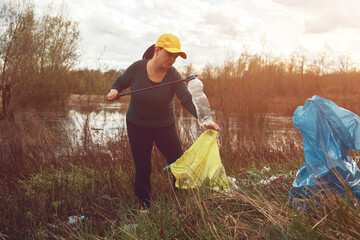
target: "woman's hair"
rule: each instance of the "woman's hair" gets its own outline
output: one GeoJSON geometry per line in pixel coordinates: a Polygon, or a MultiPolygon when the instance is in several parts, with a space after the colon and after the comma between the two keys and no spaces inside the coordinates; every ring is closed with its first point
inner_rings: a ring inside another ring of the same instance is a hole
{"type": "Polygon", "coordinates": [[[155,44],[151,45],[144,53],[142,59],[151,59],[153,56],[155,52],[155,44]]]}

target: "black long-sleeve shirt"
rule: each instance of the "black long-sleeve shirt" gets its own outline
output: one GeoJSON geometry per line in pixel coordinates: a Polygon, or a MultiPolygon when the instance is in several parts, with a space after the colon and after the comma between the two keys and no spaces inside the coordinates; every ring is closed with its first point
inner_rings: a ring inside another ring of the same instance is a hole
{"type": "MultiPolygon", "coordinates": [[[[175,122],[174,101],[175,94],[179,98],[182,105],[195,117],[197,117],[195,106],[192,101],[192,97],[187,88],[185,82],[180,82],[145,91],[132,94],[126,117],[128,121],[140,126],[155,128],[169,126],[175,122]]],[[[119,91],[119,93],[130,86],[131,91],[150,87],[154,84],[148,77],[146,67],[148,60],[139,60],[126,69],[124,73],[117,77],[110,89],[115,89],[119,91]]],[[[158,84],[163,84],[181,79],[181,77],[177,70],[173,67],[168,69],[168,70],[163,80],[158,84]]]]}

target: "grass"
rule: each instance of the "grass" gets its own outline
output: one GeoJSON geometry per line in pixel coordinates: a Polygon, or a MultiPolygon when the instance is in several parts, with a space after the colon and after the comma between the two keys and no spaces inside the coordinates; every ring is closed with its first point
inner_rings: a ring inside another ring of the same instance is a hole
{"type": "MultiPolygon", "coordinates": [[[[174,193],[169,182],[169,175],[161,169],[167,164],[157,149],[153,153],[152,197],[153,205],[148,214],[141,214],[133,192],[133,177],[134,171],[127,141],[125,135],[119,135],[117,140],[99,146],[89,142],[78,148],[70,149],[61,158],[48,149],[56,149],[57,138],[39,122],[29,117],[26,122],[1,122],[1,182],[0,195],[0,239],[337,239],[341,238],[354,239],[359,238],[359,206],[351,196],[345,199],[335,196],[326,200],[323,205],[312,209],[313,214],[305,214],[290,207],[288,200],[288,192],[294,178],[293,171],[302,164],[303,158],[301,149],[289,144],[289,140],[279,141],[276,149],[272,148],[268,141],[256,135],[247,135],[232,142],[237,148],[227,149],[231,144],[226,140],[224,134],[220,134],[222,160],[228,175],[239,180],[247,180],[239,184],[239,188],[230,193],[214,192],[206,188],[181,191],[174,193]],[[87,218],[75,232],[66,223],[67,218],[73,215],[87,218]],[[270,185],[256,184],[263,180],[283,173],[287,178],[270,185]]],[[[192,141],[184,141],[184,145],[189,145],[192,141]]],[[[191,138],[185,135],[181,135],[182,139],[191,138]]]]}

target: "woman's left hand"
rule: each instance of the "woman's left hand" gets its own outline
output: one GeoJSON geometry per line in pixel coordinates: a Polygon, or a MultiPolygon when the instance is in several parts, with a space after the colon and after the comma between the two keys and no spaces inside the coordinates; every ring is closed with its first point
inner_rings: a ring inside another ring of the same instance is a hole
{"type": "Polygon", "coordinates": [[[214,122],[210,123],[209,125],[205,125],[206,129],[211,129],[217,131],[221,130],[220,129],[218,125],[214,122]]]}

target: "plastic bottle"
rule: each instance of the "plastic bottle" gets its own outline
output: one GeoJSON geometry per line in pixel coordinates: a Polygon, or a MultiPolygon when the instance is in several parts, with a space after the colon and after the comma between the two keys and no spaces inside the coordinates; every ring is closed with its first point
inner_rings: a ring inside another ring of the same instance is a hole
{"type": "Polygon", "coordinates": [[[68,216],[67,225],[70,227],[75,231],[79,229],[78,228],[80,227],[80,222],[78,217],[76,216],[70,216],[69,218],[68,216]]]}
{"type": "Polygon", "coordinates": [[[198,118],[198,123],[202,126],[211,124],[213,121],[211,115],[211,109],[207,98],[203,91],[203,83],[197,78],[194,79],[189,81],[188,85],[188,89],[192,96],[192,100],[196,108],[196,110],[198,118]]]}

